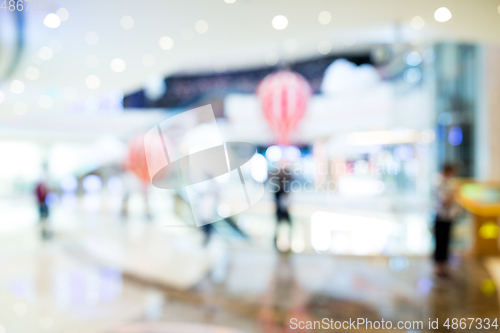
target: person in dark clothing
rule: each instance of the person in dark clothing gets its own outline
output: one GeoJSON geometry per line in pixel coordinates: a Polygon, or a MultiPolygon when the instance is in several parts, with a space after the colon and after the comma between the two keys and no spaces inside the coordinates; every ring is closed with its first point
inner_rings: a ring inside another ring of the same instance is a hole
{"type": "Polygon", "coordinates": [[[455,174],[455,167],[450,164],[446,164],[443,168],[439,182],[436,190],[437,202],[435,223],[434,227],[435,237],[435,250],[434,254],[435,270],[436,275],[444,277],[447,276],[447,268],[451,230],[453,222],[459,212],[459,208],[454,199],[454,188],[452,179],[455,174]]]}
{"type": "Polygon", "coordinates": [[[292,222],[289,213],[289,200],[290,184],[292,180],[291,172],[284,168],[282,168],[278,170],[278,172],[273,174],[270,178],[272,189],[271,189],[274,193],[274,197],[276,205],[276,216],[277,222],[275,236],[275,246],[279,251],[278,242],[279,225],[283,222],[287,223],[289,226],[289,239],[291,244],[292,226],[292,222]]]}

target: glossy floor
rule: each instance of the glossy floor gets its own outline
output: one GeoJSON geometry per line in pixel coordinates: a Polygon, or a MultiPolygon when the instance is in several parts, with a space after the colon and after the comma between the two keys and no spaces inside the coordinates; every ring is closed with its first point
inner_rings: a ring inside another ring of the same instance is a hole
{"type": "MultiPolygon", "coordinates": [[[[499,313],[496,285],[500,279],[500,259],[479,260],[453,255],[451,262],[451,279],[435,279],[432,274],[432,263],[424,256],[344,256],[320,255],[310,251],[279,256],[272,246],[272,232],[262,235],[261,240],[247,241],[223,232],[215,234],[208,246],[204,246],[200,229],[184,227],[166,228],[164,222],[146,220],[139,214],[131,214],[127,220],[104,210],[77,210],[72,211],[54,210],[52,217],[53,238],[49,241],[41,241],[37,221],[17,224],[2,221],[4,228],[0,236],[0,332],[96,333],[101,332],[240,332],[289,332],[292,318],[305,322],[328,318],[341,321],[358,318],[374,321],[422,321],[426,332],[429,319],[439,319],[440,327],[432,332],[447,331],[442,325],[449,318],[496,318],[499,313]]],[[[9,206],[11,213],[4,216],[13,220],[25,215],[27,221],[33,209],[29,202],[20,202],[18,206],[3,202],[4,207],[9,206]]],[[[165,216],[173,225],[180,221],[173,215],[165,216]]],[[[318,329],[306,331],[322,332],[318,329]]]]}

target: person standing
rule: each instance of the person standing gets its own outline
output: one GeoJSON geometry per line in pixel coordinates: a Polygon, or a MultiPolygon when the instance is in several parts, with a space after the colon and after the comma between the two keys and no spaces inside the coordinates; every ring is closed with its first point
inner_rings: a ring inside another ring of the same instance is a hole
{"type": "Polygon", "coordinates": [[[292,178],[291,171],[284,167],[279,169],[277,173],[274,173],[270,180],[273,187],[274,196],[276,207],[276,218],[277,222],[276,226],[275,237],[274,239],[276,248],[281,252],[278,242],[278,238],[279,234],[280,224],[284,222],[288,224],[289,232],[289,246],[291,243],[292,239],[292,223],[289,212],[289,199],[290,185],[293,179],[292,178]]]}
{"type": "Polygon", "coordinates": [[[38,182],[35,188],[35,195],[37,200],[39,212],[39,221],[41,225],[41,234],[43,239],[48,239],[50,236],[47,223],[48,224],[47,220],[49,215],[49,209],[46,201],[49,190],[48,186],[45,180],[43,179],[38,182]]]}
{"type": "Polygon", "coordinates": [[[436,191],[436,201],[437,205],[436,210],[436,215],[434,228],[435,238],[435,250],[434,254],[435,270],[435,274],[442,277],[446,277],[448,274],[448,265],[449,247],[451,235],[451,230],[454,219],[458,216],[459,208],[454,199],[454,195],[455,191],[452,179],[455,176],[456,170],[455,166],[451,164],[445,164],[442,170],[436,191]]]}

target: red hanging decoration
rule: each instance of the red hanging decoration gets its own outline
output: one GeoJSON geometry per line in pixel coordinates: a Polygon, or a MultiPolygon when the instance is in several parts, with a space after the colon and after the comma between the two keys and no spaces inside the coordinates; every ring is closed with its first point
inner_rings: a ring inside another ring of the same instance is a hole
{"type": "Polygon", "coordinates": [[[260,100],[263,112],[268,123],[277,136],[277,144],[286,145],[290,143],[290,136],[297,128],[300,122],[304,117],[309,99],[313,93],[313,91],[308,81],[301,75],[292,71],[284,70],[267,75],[258,85],[256,93],[260,100]]]}
{"type": "Polygon", "coordinates": [[[129,151],[126,163],[126,168],[134,173],[138,178],[140,180],[145,183],[148,182],[152,182],[149,174],[144,145],[144,134],[139,134],[132,139],[129,144],[129,151]]]}

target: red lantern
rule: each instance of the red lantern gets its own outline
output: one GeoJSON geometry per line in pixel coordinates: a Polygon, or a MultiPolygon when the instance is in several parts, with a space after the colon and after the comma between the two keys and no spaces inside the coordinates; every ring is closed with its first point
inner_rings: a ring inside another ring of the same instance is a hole
{"type": "Polygon", "coordinates": [[[142,182],[146,183],[151,181],[149,174],[144,145],[144,134],[139,134],[132,139],[129,144],[129,152],[126,164],[127,169],[131,170],[142,182]]]}
{"type": "Polygon", "coordinates": [[[309,83],[304,77],[297,73],[287,70],[283,70],[266,76],[259,84],[256,92],[261,102],[262,109],[265,117],[271,128],[277,134],[277,143],[285,145],[290,143],[290,136],[297,128],[307,109],[308,101],[313,92],[309,83]]]}

